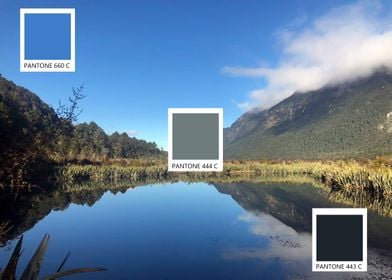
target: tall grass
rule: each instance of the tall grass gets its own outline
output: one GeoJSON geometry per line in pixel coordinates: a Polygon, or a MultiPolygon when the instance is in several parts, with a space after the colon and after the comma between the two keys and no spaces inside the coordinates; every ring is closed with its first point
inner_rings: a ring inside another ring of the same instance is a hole
{"type": "MultiPolygon", "coordinates": [[[[46,251],[48,247],[49,239],[49,235],[45,234],[39,245],[35,251],[19,279],[22,280],[34,280],[39,279],[39,276],[46,251]]],[[[0,279],[5,280],[16,280],[17,269],[22,252],[23,235],[22,235],[15,247],[8,262],[3,270],[0,269],[0,279]]],[[[69,251],[61,263],[56,272],[40,279],[48,280],[52,280],[59,279],[64,277],[82,273],[86,273],[106,271],[106,269],[101,267],[85,268],[78,268],[63,270],[64,265],[67,261],[70,254],[69,251]]]]}
{"type": "Polygon", "coordinates": [[[8,222],[1,222],[0,225],[0,247],[2,247],[6,245],[6,241],[4,240],[7,240],[7,233],[10,231],[11,227],[10,227],[8,222]]]}
{"type": "Polygon", "coordinates": [[[248,172],[262,175],[271,174],[281,175],[285,176],[298,174],[303,175],[308,175],[322,182],[335,190],[341,190],[351,192],[365,192],[376,196],[385,197],[392,197],[392,169],[389,165],[379,164],[374,164],[374,162],[362,163],[354,161],[327,161],[323,162],[319,161],[292,161],[288,162],[284,161],[280,162],[260,161],[231,161],[225,163],[225,169],[227,173],[235,173],[248,172]]]}
{"type": "Polygon", "coordinates": [[[231,180],[236,176],[240,176],[251,175],[254,179],[258,177],[264,177],[272,175],[277,176],[304,175],[309,176],[319,181],[328,186],[333,190],[337,190],[349,193],[366,193],[379,198],[392,198],[392,167],[388,164],[383,164],[375,161],[361,163],[354,161],[225,161],[223,172],[212,172],[172,173],[167,171],[167,164],[163,161],[155,160],[157,161],[136,161],[123,163],[119,162],[113,162],[108,165],[67,165],[58,168],[57,177],[63,182],[83,182],[87,181],[98,182],[136,181],[149,179],[172,178],[172,179],[186,176],[190,180],[212,180],[217,178],[231,180]]]}
{"type": "Polygon", "coordinates": [[[392,203],[391,199],[380,199],[376,197],[370,195],[364,192],[360,193],[352,193],[345,191],[336,191],[329,194],[329,199],[335,202],[347,205],[353,207],[359,207],[363,208],[364,207],[372,210],[378,213],[382,216],[392,217],[392,203]]]}
{"type": "Polygon", "coordinates": [[[167,171],[166,166],[159,164],[153,164],[149,166],[137,165],[122,166],[118,165],[70,165],[64,166],[59,168],[57,172],[57,178],[61,181],[103,181],[108,180],[112,181],[125,180],[137,180],[149,177],[158,178],[167,175],[167,171]]]}

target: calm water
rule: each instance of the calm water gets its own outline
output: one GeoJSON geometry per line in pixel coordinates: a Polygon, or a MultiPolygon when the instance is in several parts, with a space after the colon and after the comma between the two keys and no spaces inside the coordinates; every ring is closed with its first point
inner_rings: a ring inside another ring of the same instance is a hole
{"type": "MultiPolygon", "coordinates": [[[[55,192],[20,201],[30,206],[20,209],[9,205],[3,209],[2,218],[8,217],[14,226],[10,234],[15,238],[24,233],[24,249],[19,269],[23,268],[46,232],[51,237],[41,273],[42,277],[55,271],[67,252],[72,251],[65,268],[104,266],[109,271],[74,276],[66,279],[330,279],[346,277],[392,279],[390,254],[392,246],[392,220],[370,213],[369,222],[369,272],[364,274],[311,273],[311,208],[340,206],[328,200],[323,190],[308,185],[237,183],[230,184],[184,183],[180,182],[137,187],[115,193],[108,191],[55,192]]],[[[11,239],[0,251],[0,267],[4,266],[11,253],[16,241],[11,239]]]]}

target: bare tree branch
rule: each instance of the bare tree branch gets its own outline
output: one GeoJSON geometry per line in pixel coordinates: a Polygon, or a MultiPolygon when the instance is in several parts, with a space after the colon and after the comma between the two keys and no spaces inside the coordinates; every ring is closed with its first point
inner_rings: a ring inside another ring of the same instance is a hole
{"type": "Polygon", "coordinates": [[[77,122],[78,118],[83,111],[84,110],[80,109],[79,104],[80,100],[84,99],[86,96],[83,92],[84,88],[84,84],[80,85],[82,86],[76,88],[72,88],[72,96],[68,98],[70,105],[66,105],[61,103],[61,101],[59,101],[59,106],[56,111],[57,115],[61,118],[66,120],[69,122],[77,122]]]}

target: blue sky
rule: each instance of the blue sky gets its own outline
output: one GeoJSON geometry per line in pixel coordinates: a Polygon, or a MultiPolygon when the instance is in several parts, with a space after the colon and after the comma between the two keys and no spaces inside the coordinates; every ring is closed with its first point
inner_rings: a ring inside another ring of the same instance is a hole
{"type": "Polygon", "coordinates": [[[97,1],[29,1],[1,0],[0,5],[0,25],[2,29],[0,44],[0,73],[5,77],[35,92],[46,102],[56,107],[59,100],[66,101],[72,87],[85,83],[86,99],[80,104],[84,109],[79,122],[95,121],[107,132],[136,132],[136,137],[152,141],[165,148],[167,144],[167,108],[172,107],[224,107],[224,127],[231,125],[244,111],[237,105],[245,101],[251,91],[265,85],[265,79],[240,78],[222,74],[222,68],[228,65],[240,65],[246,67],[276,64],[281,56],[281,49],[276,35],[288,26],[295,28],[323,14],[333,7],[356,1],[324,1],[304,0],[282,1],[97,1]],[[19,73],[19,9],[30,7],[68,7],[76,9],[76,73],[19,73]]]}

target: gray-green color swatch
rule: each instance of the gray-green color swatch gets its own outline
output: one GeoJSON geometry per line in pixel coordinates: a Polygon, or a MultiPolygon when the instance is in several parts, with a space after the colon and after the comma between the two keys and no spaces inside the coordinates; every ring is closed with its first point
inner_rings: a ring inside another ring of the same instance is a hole
{"type": "Polygon", "coordinates": [[[174,113],[173,115],[172,134],[173,144],[172,151],[173,159],[176,160],[186,159],[193,160],[219,160],[219,115],[216,113],[174,113]]]}

